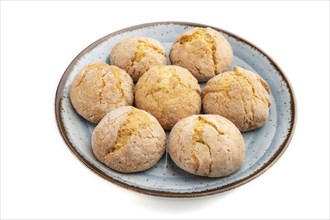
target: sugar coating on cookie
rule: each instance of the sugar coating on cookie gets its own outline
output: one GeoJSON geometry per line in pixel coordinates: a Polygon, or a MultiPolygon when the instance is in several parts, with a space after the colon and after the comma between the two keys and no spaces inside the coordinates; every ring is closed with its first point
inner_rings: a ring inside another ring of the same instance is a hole
{"type": "Polygon", "coordinates": [[[242,134],[234,124],[224,117],[217,115],[193,115],[179,121],[171,130],[168,141],[168,151],[171,158],[180,168],[188,172],[196,175],[212,177],[219,177],[226,176],[238,170],[241,166],[245,158],[245,146],[242,134]]]}
{"type": "Polygon", "coordinates": [[[146,37],[135,36],[117,43],[111,51],[110,56],[110,61],[112,65],[115,65],[125,70],[132,78],[135,83],[147,70],[156,65],[166,65],[166,53],[164,48],[160,42],[154,39],[146,37]]]}
{"type": "Polygon", "coordinates": [[[111,66],[105,63],[99,62],[100,63],[89,64],[82,69],[75,78],[71,86],[70,95],[71,102],[76,111],[83,117],[88,120],[95,123],[99,122],[105,115],[115,108],[128,105],[132,105],[134,97],[133,93],[134,85],[130,76],[123,70],[115,66],[111,66]]]}
{"type": "Polygon", "coordinates": [[[144,74],[139,80],[136,85],[135,102],[136,107],[144,110],[152,114],[160,123],[164,129],[168,130],[172,128],[177,121],[188,116],[199,113],[201,109],[201,88],[197,81],[188,70],[177,66],[171,66],[158,66],[154,67],[144,74]]]}
{"type": "Polygon", "coordinates": [[[233,71],[223,73],[209,80],[202,93],[203,101],[203,109],[206,114],[216,114],[224,116],[230,120],[243,132],[255,129],[265,124],[268,119],[269,113],[269,107],[271,103],[270,96],[270,90],[266,81],[259,76],[252,72],[239,67],[234,67],[233,71]]]}
{"type": "Polygon", "coordinates": [[[150,168],[156,164],[162,156],[165,150],[166,134],[156,119],[148,113],[130,106],[125,106],[114,110],[105,116],[95,128],[92,135],[92,150],[97,159],[112,169],[124,173],[130,173],[142,171],[150,168]]]}
{"type": "Polygon", "coordinates": [[[172,64],[180,66],[185,68],[189,70],[196,78],[200,82],[205,82],[207,81],[216,75],[228,70],[232,62],[233,58],[233,52],[231,47],[228,41],[217,31],[213,29],[209,28],[194,28],[185,32],[178,37],[173,44],[170,51],[170,59],[172,64]]]}

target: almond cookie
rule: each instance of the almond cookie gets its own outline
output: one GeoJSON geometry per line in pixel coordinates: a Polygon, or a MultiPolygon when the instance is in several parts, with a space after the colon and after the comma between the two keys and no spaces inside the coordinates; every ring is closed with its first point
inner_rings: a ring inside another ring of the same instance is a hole
{"type": "Polygon", "coordinates": [[[232,62],[233,58],[233,52],[231,47],[228,41],[217,31],[213,29],[209,28],[194,28],[185,32],[178,37],[173,44],[170,53],[170,59],[172,64],[180,66],[185,68],[189,70],[196,78],[200,82],[205,82],[207,81],[216,75],[228,70],[232,62]]]}
{"type": "Polygon", "coordinates": [[[75,78],[70,91],[70,96],[71,102],[76,111],[83,117],[91,122],[96,123],[100,121],[104,116],[112,110],[119,107],[133,104],[133,91],[134,85],[130,76],[123,70],[115,66],[111,66],[105,63],[100,62],[85,66],[75,78]]]}
{"type": "Polygon", "coordinates": [[[245,158],[245,146],[242,134],[234,124],[224,117],[217,115],[193,115],[179,121],[171,130],[168,141],[168,148],[169,154],[173,161],[182,169],[188,172],[196,175],[212,177],[219,177],[226,176],[238,170],[242,164],[245,158]]]}
{"type": "Polygon", "coordinates": [[[165,144],[166,138],[165,133],[157,120],[153,116],[146,112],[130,106],[125,106],[116,109],[107,114],[94,129],[92,136],[92,150],[97,159],[112,169],[124,173],[130,173],[142,171],[150,168],[156,164],[162,156],[165,150],[165,144]]]}
{"type": "Polygon", "coordinates": [[[230,120],[243,132],[255,129],[266,123],[269,115],[269,107],[271,103],[270,96],[270,90],[266,81],[259,76],[252,72],[239,67],[234,67],[233,71],[226,72],[215,77],[208,81],[208,82],[202,93],[203,101],[203,108],[205,113],[222,115],[230,120]]]}
{"type": "Polygon", "coordinates": [[[177,121],[188,116],[199,113],[201,109],[201,89],[197,81],[189,71],[183,68],[176,66],[158,66],[152,68],[143,75],[136,84],[135,103],[136,107],[144,110],[152,114],[160,123],[164,129],[168,130],[172,128],[177,121]]]}
{"type": "Polygon", "coordinates": [[[135,83],[147,70],[156,65],[166,65],[166,55],[165,50],[161,43],[153,38],[135,36],[117,43],[111,51],[110,58],[111,65],[115,65],[125,70],[132,78],[135,83]]]}

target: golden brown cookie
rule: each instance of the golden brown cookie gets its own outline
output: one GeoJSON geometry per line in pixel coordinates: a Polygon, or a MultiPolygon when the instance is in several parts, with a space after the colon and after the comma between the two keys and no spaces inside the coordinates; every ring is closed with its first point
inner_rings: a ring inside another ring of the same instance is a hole
{"type": "Polygon", "coordinates": [[[228,175],[238,170],[242,164],[245,158],[245,146],[242,134],[234,124],[227,119],[218,115],[193,115],[179,121],[171,130],[168,141],[168,148],[169,154],[172,159],[179,167],[188,172],[196,175],[212,177],[220,177],[228,175]]]}
{"type": "Polygon", "coordinates": [[[74,79],[70,92],[70,98],[73,106],[78,113],[86,119],[95,123],[99,122],[107,113],[116,108],[121,106],[132,105],[133,103],[133,89],[134,85],[130,76],[123,70],[115,66],[111,66],[105,63],[98,63],[90,64],[84,67],[74,79]]]}
{"type": "Polygon", "coordinates": [[[97,159],[112,169],[125,173],[130,173],[142,171],[150,168],[155,165],[162,156],[165,150],[165,144],[166,138],[165,133],[157,120],[153,116],[146,112],[130,106],[125,106],[116,109],[107,114],[94,129],[92,136],[92,150],[97,159]]]}
{"type": "Polygon", "coordinates": [[[152,114],[160,123],[164,129],[168,130],[172,128],[176,122],[185,117],[195,114],[199,114],[201,107],[201,89],[197,81],[188,70],[177,66],[157,66],[146,72],[139,80],[136,85],[135,102],[136,107],[144,110],[152,114]]]}
{"type": "Polygon", "coordinates": [[[230,120],[243,132],[255,129],[266,123],[269,113],[269,107],[271,103],[270,96],[270,90],[266,81],[265,81],[259,76],[252,72],[239,67],[234,67],[233,71],[223,73],[209,80],[202,93],[203,101],[203,109],[206,114],[216,114],[224,116],[230,120]]]}
{"type": "Polygon", "coordinates": [[[207,81],[216,75],[228,70],[232,62],[233,56],[233,52],[231,47],[227,40],[217,31],[213,29],[209,28],[194,28],[185,32],[178,37],[173,44],[170,53],[170,59],[172,64],[180,66],[185,68],[189,70],[196,78],[200,82],[205,82],[207,81]]]}
{"type": "Polygon", "coordinates": [[[134,82],[135,82],[147,71],[152,67],[156,65],[166,65],[166,55],[165,50],[161,43],[153,38],[135,36],[117,43],[111,51],[110,58],[111,65],[115,65],[125,70],[132,77],[134,82]]]}

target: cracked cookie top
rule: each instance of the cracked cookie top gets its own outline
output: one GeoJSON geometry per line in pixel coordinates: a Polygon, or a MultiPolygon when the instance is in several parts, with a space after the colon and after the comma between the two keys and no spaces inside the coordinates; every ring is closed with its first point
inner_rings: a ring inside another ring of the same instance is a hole
{"type": "Polygon", "coordinates": [[[168,141],[168,148],[169,154],[174,162],[182,169],[188,172],[196,175],[212,177],[217,177],[226,176],[238,170],[242,164],[245,158],[245,146],[243,137],[239,130],[234,124],[224,117],[217,115],[193,115],[179,121],[171,130],[168,141]]]}
{"type": "Polygon", "coordinates": [[[154,39],[146,37],[135,36],[117,43],[111,51],[110,56],[110,60],[111,64],[119,67],[125,70],[132,78],[135,83],[147,70],[156,65],[166,65],[166,55],[165,50],[161,43],[154,39]]]}
{"type": "Polygon", "coordinates": [[[209,80],[202,93],[203,101],[203,109],[205,113],[222,115],[230,120],[243,132],[255,129],[262,126],[268,119],[269,111],[269,107],[271,103],[270,96],[270,90],[266,81],[259,76],[252,72],[239,67],[234,67],[233,71],[226,72],[215,77],[209,80]]]}
{"type": "Polygon", "coordinates": [[[188,116],[195,114],[199,114],[201,107],[201,89],[197,81],[189,71],[181,67],[168,65],[166,66],[158,66],[154,67],[145,73],[139,80],[136,85],[135,102],[136,107],[144,110],[150,113],[155,117],[156,117],[164,129],[168,130],[172,128],[177,121],[188,116]]]}
{"type": "Polygon", "coordinates": [[[130,76],[123,70],[115,66],[111,66],[105,63],[99,62],[100,63],[89,64],[82,69],[74,79],[70,92],[71,103],[78,113],[86,119],[95,123],[99,122],[107,113],[116,108],[121,106],[132,105],[133,103],[133,89],[134,85],[130,76]]]}
{"type": "Polygon", "coordinates": [[[125,173],[129,173],[142,171],[148,169],[156,164],[163,154],[165,150],[165,142],[166,138],[165,133],[157,120],[153,116],[146,112],[130,106],[123,106],[112,111],[103,118],[93,131],[92,138],[92,150],[97,159],[112,169],[125,173]]]}
{"type": "Polygon", "coordinates": [[[232,48],[226,39],[217,31],[213,29],[209,28],[194,28],[185,32],[178,37],[173,44],[170,53],[170,59],[172,64],[180,66],[185,68],[189,70],[196,78],[200,82],[205,82],[207,81],[216,75],[228,70],[232,62],[233,56],[232,48]]]}

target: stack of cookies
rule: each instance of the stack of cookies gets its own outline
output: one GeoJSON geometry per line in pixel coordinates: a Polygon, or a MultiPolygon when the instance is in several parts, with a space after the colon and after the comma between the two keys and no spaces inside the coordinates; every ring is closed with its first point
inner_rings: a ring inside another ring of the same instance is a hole
{"type": "Polygon", "coordinates": [[[70,92],[71,102],[77,113],[89,121],[97,124],[92,135],[92,150],[97,159],[113,170],[124,173],[130,173],[144,171],[154,166],[164,154],[166,146],[166,139],[165,130],[170,132],[168,137],[167,146],[170,157],[178,167],[190,173],[201,176],[220,177],[230,175],[239,169],[245,160],[245,147],[242,132],[251,131],[264,125],[268,119],[270,102],[270,90],[266,81],[257,74],[237,66],[229,71],[233,58],[233,51],[228,41],[217,31],[210,28],[193,28],[179,35],[172,45],[169,55],[172,65],[166,65],[166,51],[159,41],[147,37],[135,36],[117,43],[110,52],[110,65],[103,62],[89,64],[83,68],[73,81],[70,92]],[[201,89],[200,83],[206,83],[205,88],[201,89]]]}

